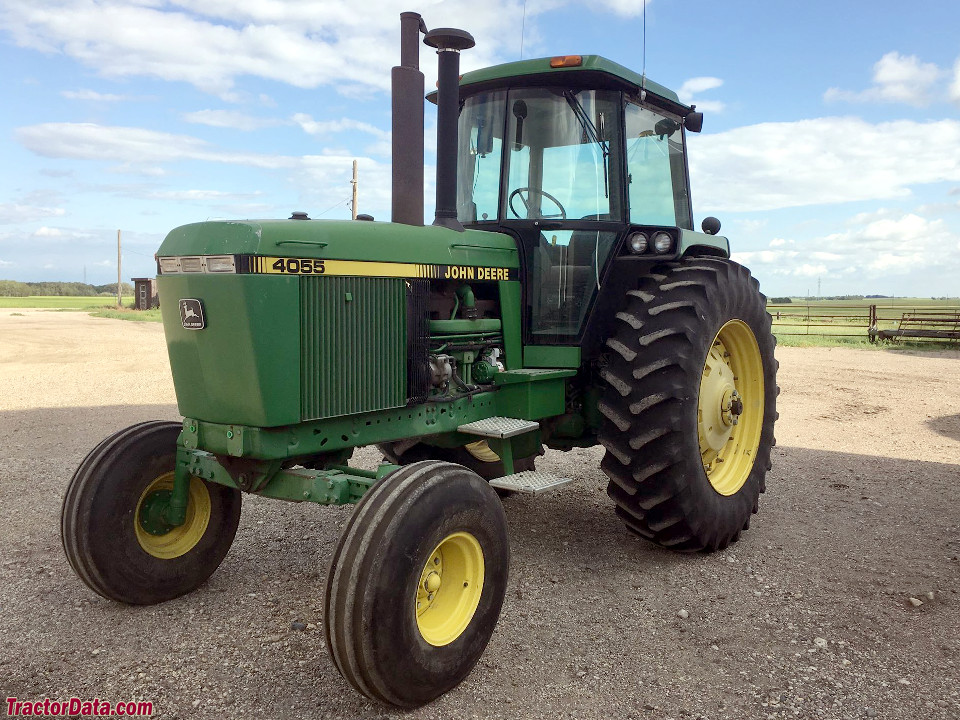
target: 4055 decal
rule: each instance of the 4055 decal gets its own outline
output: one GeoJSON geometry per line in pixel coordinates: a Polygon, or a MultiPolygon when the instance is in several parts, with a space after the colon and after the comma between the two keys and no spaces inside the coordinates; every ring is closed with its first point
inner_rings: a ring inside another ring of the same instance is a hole
{"type": "Polygon", "coordinates": [[[293,274],[325,274],[325,261],[320,259],[310,258],[266,258],[270,261],[269,266],[264,272],[270,273],[293,274]]]}

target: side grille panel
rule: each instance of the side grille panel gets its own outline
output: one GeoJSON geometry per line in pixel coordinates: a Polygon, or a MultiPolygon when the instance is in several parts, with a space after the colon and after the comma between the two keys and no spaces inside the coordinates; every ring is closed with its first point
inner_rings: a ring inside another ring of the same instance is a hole
{"type": "Polygon", "coordinates": [[[402,406],[407,402],[407,383],[406,289],[404,279],[355,277],[308,277],[301,277],[301,420],[310,420],[402,406]]]}

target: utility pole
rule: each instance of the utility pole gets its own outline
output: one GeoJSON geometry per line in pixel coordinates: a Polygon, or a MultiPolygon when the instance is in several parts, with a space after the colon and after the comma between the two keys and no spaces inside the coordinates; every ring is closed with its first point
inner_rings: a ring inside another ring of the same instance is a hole
{"type": "Polygon", "coordinates": [[[351,183],[352,185],[352,202],[351,206],[352,218],[353,220],[357,220],[358,179],[358,165],[357,160],[353,159],[353,171],[351,183]]]}
{"type": "Polygon", "coordinates": [[[121,277],[122,273],[121,266],[121,262],[122,258],[121,253],[121,230],[118,228],[117,235],[117,255],[118,261],[117,290],[117,303],[118,307],[122,305],[121,292],[121,277]]]}
{"type": "Polygon", "coordinates": [[[818,277],[818,290],[817,297],[818,299],[822,299],[821,281],[821,277],[819,275],[818,277]]]}

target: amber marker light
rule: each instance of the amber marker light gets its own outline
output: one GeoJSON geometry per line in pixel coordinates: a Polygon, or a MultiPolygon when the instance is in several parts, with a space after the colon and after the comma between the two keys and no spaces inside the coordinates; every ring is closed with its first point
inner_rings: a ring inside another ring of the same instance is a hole
{"type": "Polygon", "coordinates": [[[550,67],[553,68],[574,67],[578,67],[582,65],[582,56],[578,55],[569,55],[567,56],[561,56],[553,57],[550,62],[550,67]]]}

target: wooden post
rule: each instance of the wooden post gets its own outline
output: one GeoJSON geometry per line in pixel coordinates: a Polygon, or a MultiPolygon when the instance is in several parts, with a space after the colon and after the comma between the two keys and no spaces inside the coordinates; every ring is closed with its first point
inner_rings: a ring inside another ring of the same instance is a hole
{"type": "Polygon", "coordinates": [[[353,221],[357,219],[358,178],[358,167],[357,160],[353,160],[353,173],[351,182],[352,186],[352,203],[351,207],[352,217],[353,221]]]}
{"type": "Polygon", "coordinates": [[[117,303],[118,307],[122,305],[121,286],[121,277],[122,273],[121,264],[121,232],[118,228],[117,237],[117,250],[118,264],[117,287],[117,303]]]}

